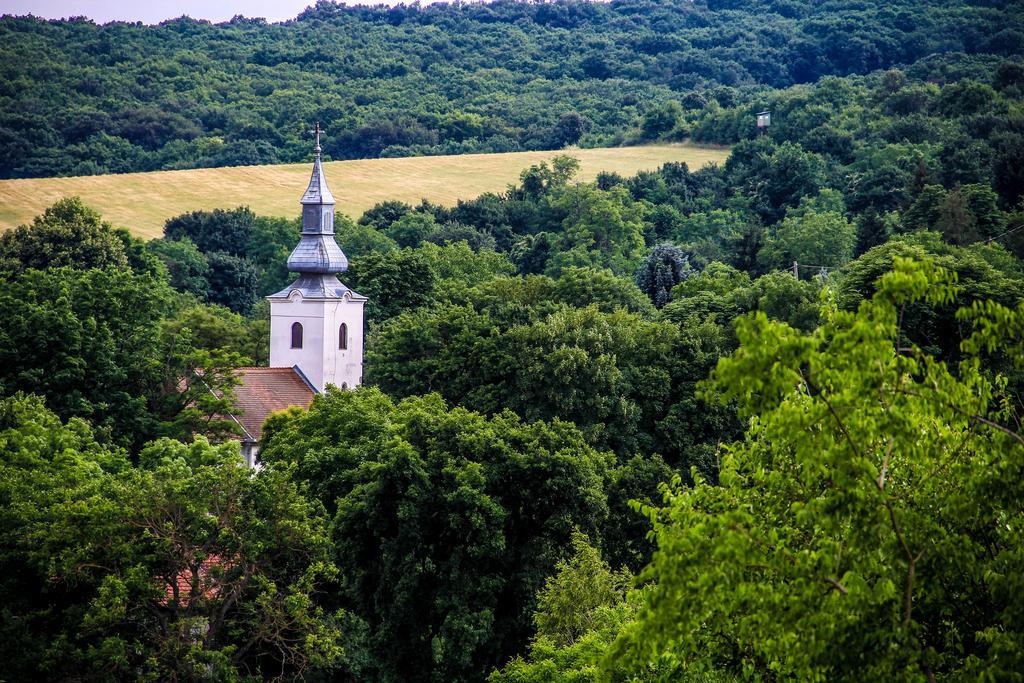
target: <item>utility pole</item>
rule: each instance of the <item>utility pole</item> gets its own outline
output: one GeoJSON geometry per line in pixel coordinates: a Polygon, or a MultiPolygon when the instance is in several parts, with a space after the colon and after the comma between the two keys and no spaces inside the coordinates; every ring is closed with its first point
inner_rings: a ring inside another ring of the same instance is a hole
{"type": "Polygon", "coordinates": [[[794,259],[792,266],[792,270],[793,274],[796,279],[799,279],[799,267],[798,262],[794,259]]]}

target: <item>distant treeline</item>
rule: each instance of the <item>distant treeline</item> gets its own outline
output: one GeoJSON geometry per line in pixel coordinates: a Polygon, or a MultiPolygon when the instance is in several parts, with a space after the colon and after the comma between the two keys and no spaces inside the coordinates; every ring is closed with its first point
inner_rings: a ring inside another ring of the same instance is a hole
{"type": "MultiPolygon", "coordinates": [[[[309,154],[307,126],[319,119],[327,131],[324,152],[334,159],[611,145],[624,142],[688,137],[690,129],[673,125],[676,113],[740,107],[743,125],[711,138],[732,142],[753,134],[751,112],[763,105],[764,90],[907,65],[940,53],[965,53],[993,60],[1020,55],[1024,44],[1022,3],[903,0],[887,3],[813,2],[809,0],[627,0],[608,3],[569,1],[531,3],[500,0],[494,3],[347,7],[324,1],[283,25],[241,18],[219,25],[184,18],[153,26],[119,23],[98,26],[85,18],[49,22],[29,17],[0,18],[0,177],[37,177],[301,161],[309,154]]],[[[929,76],[943,82],[959,76],[940,71],[929,76]]]]}

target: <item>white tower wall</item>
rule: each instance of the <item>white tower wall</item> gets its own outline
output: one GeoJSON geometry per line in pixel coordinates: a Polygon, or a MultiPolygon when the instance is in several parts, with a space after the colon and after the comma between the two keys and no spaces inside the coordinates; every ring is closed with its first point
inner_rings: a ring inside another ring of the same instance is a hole
{"type": "Polygon", "coordinates": [[[343,389],[350,389],[360,385],[362,381],[363,349],[363,310],[364,300],[353,299],[347,292],[341,301],[324,302],[324,312],[322,378],[324,386],[331,384],[343,389]],[[347,341],[345,350],[340,348],[340,333],[342,323],[347,327],[347,341]]]}
{"type": "Polygon", "coordinates": [[[304,300],[299,292],[295,291],[287,300],[271,300],[270,367],[289,367],[298,366],[309,382],[319,390],[323,391],[323,357],[322,350],[324,343],[324,302],[315,300],[304,300]],[[294,322],[299,322],[303,328],[303,348],[291,348],[292,328],[294,322]]]}
{"type": "Polygon", "coordinates": [[[365,299],[347,291],[340,299],[304,298],[299,290],[293,290],[287,298],[271,297],[270,367],[289,367],[298,366],[309,382],[319,391],[324,391],[329,383],[339,388],[350,389],[360,385],[362,380],[363,346],[364,341],[363,310],[365,299]],[[292,327],[295,322],[301,323],[303,330],[302,348],[292,348],[292,327]],[[347,325],[347,348],[341,350],[339,337],[342,322],[347,325]]]}

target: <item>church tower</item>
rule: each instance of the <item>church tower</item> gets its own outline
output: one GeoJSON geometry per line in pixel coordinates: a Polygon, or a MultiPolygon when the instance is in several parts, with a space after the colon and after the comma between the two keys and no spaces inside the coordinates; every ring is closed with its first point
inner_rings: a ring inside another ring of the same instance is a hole
{"type": "Polygon", "coordinates": [[[312,175],[308,187],[300,201],[302,208],[302,230],[300,240],[288,259],[288,270],[299,274],[298,279],[281,291],[267,297],[271,306],[270,368],[296,368],[316,390],[322,392],[330,383],[342,389],[354,388],[361,383],[363,352],[363,308],[367,299],[342,284],[336,275],[347,270],[348,260],[334,239],[335,200],[327,185],[321,162],[320,127],[317,123],[312,175]]]}

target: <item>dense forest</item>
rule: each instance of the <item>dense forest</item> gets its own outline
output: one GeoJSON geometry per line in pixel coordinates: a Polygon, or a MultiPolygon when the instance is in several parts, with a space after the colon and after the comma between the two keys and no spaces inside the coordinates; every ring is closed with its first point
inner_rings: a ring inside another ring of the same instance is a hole
{"type": "Polygon", "coordinates": [[[230,420],[235,367],[268,363],[268,295],[291,281],[285,261],[301,230],[299,220],[258,216],[246,207],[169,216],[162,239],[143,242],[72,197],[0,238],[0,673],[7,680],[230,680],[456,681],[1015,680],[1024,669],[1024,40],[1013,4],[778,2],[764,3],[509,3],[368,9],[320,4],[289,24],[169,22],[157,28],[4,18],[4,50],[26,50],[37,59],[3,63],[7,174],[112,171],[101,145],[119,144],[127,169],[246,162],[201,152],[216,137],[219,150],[259,149],[249,160],[309,158],[300,123],[318,115],[334,125],[328,149],[336,156],[565,145],[543,136],[576,113],[580,144],[684,137],[733,145],[727,163],[695,170],[678,163],[626,178],[606,172],[583,184],[571,153],[527,169],[508,189],[446,206],[383,202],[360,216],[336,217],[337,239],[351,261],[343,282],[368,297],[365,387],[319,395],[310,408],[273,414],[264,426],[259,472],[244,467],[230,420]],[[430,133],[424,142],[345,147],[382,123],[430,133]],[[497,127],[451,143],[442,112],[497,127]],[[106,129],[142,111],[149,148],[106,129]],[[62,135],[60,118],[99,126],[73,145],[62,135]],[[752,113],[770,109],[773,125],[757,136],[752,113]],[[159,123],[165,115],[193,127],[187,136],[159,123]],[[199,578],[185,595],[174,588],[183,572],[199,578]],[[100,90],[76,87],[88,72],[100,90]],[[339,82],[313,93],[325,73],[339,82]]]}
{"type": "Polygon", "coordinates": [[[350,7],[322,1],[283,25],[239,17],[220,26],[183,17],[154,27],[119,22],[98,26],[88,20],[45,21],[29,17],[0,17],[0,177],[36,177],[301,161],[308,155],[306,129],[317,119],[326,127],[325,153],[334,159],[611,145],[667,134],[658,112],[673,101],[692,111],[712,105],[762,107],[765,90],[910,64],[940,52],[1014,56],[1024,48],[1024,11],[1020,2],[903,0],[888,3],[790,0],[643,0],[531,2],[499,2],[350,7]]]}

